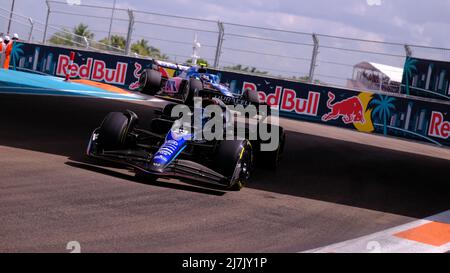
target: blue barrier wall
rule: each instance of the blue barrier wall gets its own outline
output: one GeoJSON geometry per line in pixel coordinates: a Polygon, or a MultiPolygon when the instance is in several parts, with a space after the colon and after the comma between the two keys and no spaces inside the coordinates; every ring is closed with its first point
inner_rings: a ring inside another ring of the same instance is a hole
{"type": "Polygon", "coordinates": [[[447,62],[431,60],[407,57],[405,62],[403,79],[402,84],[402,93],[404,94],[430,98],[434,98],[444,100],[450,100],[450,62],[447,62]]]}
{"type": "Polygon", "coordinates": [[[109,54],[82,50],[74,50],[66,48],[20,42],[14,44],[12,52],[10,67],[13,69],[23,69],[30,70],[52,75],[64,77],[66,69],[69,63],[71,50],[76,52],[73,69],[71,75],[74,78],[79,78],[102,82],[114,85],[125,89],[134,90],[138,87],[137,83],[141,70],[151,66],[154,60],[135,58],[126,56],[109,54]]]}
{"type": "Polygon", "coordinates": [[[247,88],[260,91],[261,97],[269,104],[279,109],[281,116],[346,128],[368,133],[375,133],[426,142],[442,146],[450,146],[450,117],[449,113],[450,104],[446,102],[433,102],[424,99],[380,93],[365,92],[297,82],[282,80],[230,72],[216,71],[221,77],[221,82],[230,85],[238,92],[247,88]]]}
{"type": "MultiPolygon", "coordinates": [[[[220,76],[222,83],[229,85],[234,92],[239,93],[248,88],[259,91],[260,97],[273,107],[279,109],[280,116],[341,127],[368,133],[374,133],[421,141],[441,146],[450,146],[450,102],[431,101],[419,98],[380,93],[365,92],[270,78],[225,71],[211,70],[220,76]]],[[[151,65],[153,61],[123,56],[78,50],[75,61],[76,68],[71,76],[84,78],[113,84],[120,87],[132,90],[137,88],[136,84],[139,74],[142,69],[151,65]]],[[[71,49],[23,43],[19,43],[14,46],[12,61],[12,66],[38,71],[54,75],[63,76],[71,49]]],[[[161,72],[169,74],[174,72],[168,69],[161,72]]]]}

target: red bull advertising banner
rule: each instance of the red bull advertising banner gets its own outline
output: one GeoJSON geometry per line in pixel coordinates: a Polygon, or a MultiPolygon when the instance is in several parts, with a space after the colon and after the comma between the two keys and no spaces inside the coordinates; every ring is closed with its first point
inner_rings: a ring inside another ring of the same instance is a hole
{"type": "Polygon", "coordinates": [[[394,94],[352,90],[270,78],[223,71],[215,71],[221,78],[221,82],[230,86],[236,94],[246,89],[250,89],[259,91],[260,98],[273,108],[279,110],[280,116],[352,129],[360,132],[381,134],[387,136],[392,136],[424,142],[441,146],[450,146],[450,103],[445,101],[432,101],[423,98],[399,96],[394,94]]]}
{"type": "Polygon", "coordinates": [[[404,67],[404,73],[402,81],[402,88],[401,90],[403,94],[450,101],[450,62],[416,58],[407,56],[404,67]]]}
{"type": "Polygon", "coordinates": [[[31,70],[61,77],[65,77],[67,68],[70,68],[70,78],[83,79],[106,83],[130,90],[135,90],[139,87],[138,82],[139,76],[143,69],[149,67],[153,64],[153,60],[136,58],[126,56],[109,54],[76,49],[76,50],[67,48],[41,45],[22,42],[18,42],[14,47],[13,58],[11,66],[16,69],[20,69],[31,70]],[[75,57],[73,62],[70,66],[70,52],[75,51],[75,57]]]}
{"type": "MultiPolygon", "coordinates": [[[[441,146],[450,146],[450,102],[385,93],[376,93],[365,91],[359,91],[278,79],[210,69],[210,73],[217,74],[223,84],[229,86],[232,92],[240,94],[247,89],[258,91],[260,98],[273,108],[279,110],[280,116],[306,121],[341,127],[367,133],[374,133],[425,142],[441,146]]],[[[71,70],[71,77],[85,79],[112,84],[125,89],[136,90],[139,86],[138,80],[142,70],[154,64],[153,60],[80,50],[76,50],[75,58],[71,70]]],[[[52,75],[64,77],[67,68],[70,62],[70,55],[71,49],[26,43],[18,43],[13,49],[11,61],[11,68],[32,70],[52,75]]],[[[175,70],[170,64],[160,68],[160,72],[169,77],[174,76],[175,70]]]]}

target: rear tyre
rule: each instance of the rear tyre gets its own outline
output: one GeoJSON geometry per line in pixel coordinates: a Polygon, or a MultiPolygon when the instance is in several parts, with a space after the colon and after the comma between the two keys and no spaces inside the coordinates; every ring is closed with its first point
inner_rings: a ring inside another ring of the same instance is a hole
{"type": "Polygon", "coordinates": [[[282,159],[284,150],[286,135],[284,130],[282,127],[278,127],[279,133],[279,140],[278,147],[273,151],[259,151],[257,160],[258,164],[258,166],[269,169],[274,170],[278,168],[282,159]]]}
{"type": "Polygon", "coordinates": [[[161,86],[162,76],[160,72],[152,69],[145,69],[142,73],[139,79],[139,81],[141,89],[141,93],[147,94],[150,95],[155,95],[159,90],[160,92],[161,86]]]}
{"type": "Polygon", "coordinates": [[[195,93],[202,89],[203,89],[203,83],[199,80],[194,78],[190,78],[188,83],[183,96],[183,103],[186,104],[193,104],[193,100],[195,93]]]}
{"type": "Polygon", "coordinates": [[[229,140],[231,141],[224,140],[219,145],[217,149],[215,161],[219,172],[228,178],[228,186],[231,190],[235,190],[237,191],[243,188],[247,183],[250,178],[253,167],[253,151],[250,142],[247,140],[229,140]]]}
{"type": "Polygon", "coordinates": [[[104,119],[100,127],[99,132],[99,140],[98,140],[100,147],[104,150],[111,150],[121,148],[125,145],[126,139],[128,132],[128,125],[129,121],[128,117],[124,114],[120,112],[110,112],[104,119]]]}
{"type": "Polygon", "coordinates": [[[260,103],[258,92],[250,89],[245,89],[243,92],[242,97],[247,100],[251,102],[256,104],[260,103]]]}
{"type": "Polygon", "coordinates": [[[251,118],[253,118],[257,115],[261,113],[259,113],[260,110],[258,106],[259,106],[260,102],[258,92],[250,89],[246,89],[243,91],[242,98],[245,100],[249,101],[254,105],[257,107],[256,111],[257,112],[252,115],[248,116],[251,118]]]}

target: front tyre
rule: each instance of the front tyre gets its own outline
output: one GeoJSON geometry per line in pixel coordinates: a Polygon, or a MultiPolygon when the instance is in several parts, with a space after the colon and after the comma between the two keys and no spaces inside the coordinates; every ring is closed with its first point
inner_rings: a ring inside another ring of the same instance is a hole
{"type": "Polygon", "coordinates": [[[110,112],[104,119],[99,129],[99,137],[98,142],[100,146],[103,150],[112,150],[122,148],[125,144],[129,128],[129,119],[124,113],[118,112],[110,112]]]}
{"type": "Polygon", "coordinates": [[[237,191],[243,188],[247,183],[250,178],[253,167],[253,150],[249,140],[225,140],[220,143],[216,152],[216,157],[215,161],[218,169],[224,176],[228,177],[228,186],[231,190],[235,190],[237,191]]]}
{"type": "MultiPolygon", "coordinates": [[[[277,126],[278,132],[279,141],[276,149],[272,151],[259,151],[258,155],[257,156],[257,166],[272,170],[276,170],[279,166],[281,160],[283,156],[285,143],[286,139],[286,134],[283,128],[277,126]]],[[[273,129],[270,125],[270,130],[273,129]]]]}

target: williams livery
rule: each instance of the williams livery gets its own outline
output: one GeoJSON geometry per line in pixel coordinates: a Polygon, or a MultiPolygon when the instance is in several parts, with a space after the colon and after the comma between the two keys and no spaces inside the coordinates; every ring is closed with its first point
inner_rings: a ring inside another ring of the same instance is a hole
{"type": "MultiPolygon", "coordinates": [[[[219,139],[207,140],[195,137],[197,133],[192,121],[188,126],[171,116],[172,110],[177,104],[169,104],[164,109],[157,111],[158,117],[152,120],[149,129],[138,128],[139,120],[137,115],[130,111],[109,113],[104,119],[101,125],[93,132],[88,145],[87,154],[91,157],[123,164],[134,168],[137,175],[152,179],[160,177],[168,177],[185,178],[217,185],[230,189],[239,190],[246,184],[255,166],[263,166],[267,168],[276,168],[280,162],[284,148],[285,134],[283,129],[272,125],[267,127],[279,138],[274,150],[268,151],[263,151],[262,144],[271,142],[266,140],[237,137],[237,129],[231,137],[225,129],[230,121],[228,108],[219,98],[204,98],[201,107],[202,111],[209,105],[217,105],[223,112],[221,118],[225,121],[223,131],[223,137],[219,139]]],[[[202,127],[213,118],[202,114],[202,127]]],[[[252,130],[248,125],[245,130],[252,130]]]]}

